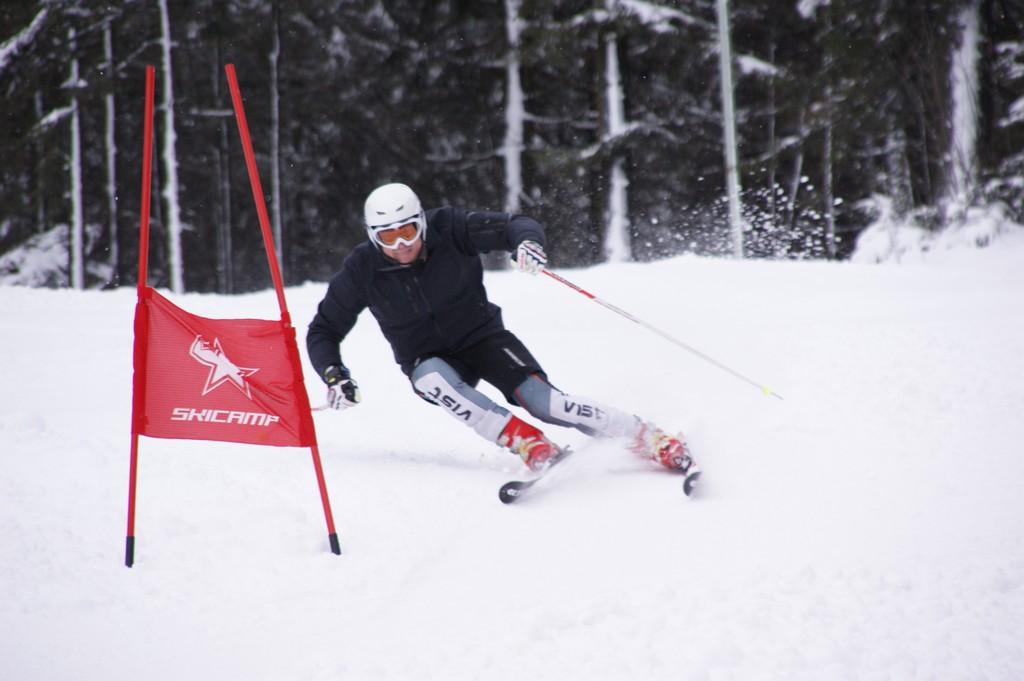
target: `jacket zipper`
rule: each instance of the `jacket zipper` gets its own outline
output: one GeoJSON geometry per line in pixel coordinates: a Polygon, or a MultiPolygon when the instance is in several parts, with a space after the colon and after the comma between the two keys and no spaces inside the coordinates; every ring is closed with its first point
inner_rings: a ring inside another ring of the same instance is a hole
{"type": "MultiPolygon", "coordinates": [[[[425,309],[428,313],[438,338],[444,342],[445,338],[438,323],[432,307],[423,290],[423,288],[420,284],[420,279],[416,273],[412,272],[412,277],[425,309]]],[[[408,285],[406,285],[407,291],[412,296],[411,291],[408,291],[408,285]]]]}

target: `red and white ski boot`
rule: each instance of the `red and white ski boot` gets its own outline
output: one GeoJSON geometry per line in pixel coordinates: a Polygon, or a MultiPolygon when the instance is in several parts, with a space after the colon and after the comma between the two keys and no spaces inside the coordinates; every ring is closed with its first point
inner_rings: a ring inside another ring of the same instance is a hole
{"type": "Polygon", "coordinates": [[[545,436],[541,430],[513,416],[499,436],[497,442],[501,446],[506,447],[511,451],[519,456],[531,471],[540,471],[547,467],[551,459],[562,451],[545,436]]]}
{"type": "Polygon", "coordinates": [[[671,436],[652,423],[644,421],[640,421],[630,449],[634,452],[658,462],[663,466],[671,470],[678,470],[685,476],[684,483],[684,492],[689,496],[692,492],[696,483],[700,476],[700,470],[696,465],[682,436],[671,436]]]}

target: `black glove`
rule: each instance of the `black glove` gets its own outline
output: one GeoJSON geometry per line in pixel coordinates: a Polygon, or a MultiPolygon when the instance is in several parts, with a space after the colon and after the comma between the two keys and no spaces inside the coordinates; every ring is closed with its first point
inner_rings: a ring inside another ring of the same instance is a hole
{"type": "Polygon", "coordinates": [[[355,406],[362,400],[358,385],[351,377],[349,370],[345,366],[331,365],[323,371],[323,380],[328,385],[327,401],[329,408],[340,410],[355,406]]]}

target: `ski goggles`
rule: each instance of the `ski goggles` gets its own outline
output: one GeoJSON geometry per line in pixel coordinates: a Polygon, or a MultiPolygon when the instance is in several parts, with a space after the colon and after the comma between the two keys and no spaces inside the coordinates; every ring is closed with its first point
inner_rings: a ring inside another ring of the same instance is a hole
{"type": "Polygon", "coordinates": [[[372,240],[385,249],[395,249],[402,245],[413,245],[422,235],[425,225],[425,221],[421,213],[407,221],[402,221],[369,229],[372,240]]]}

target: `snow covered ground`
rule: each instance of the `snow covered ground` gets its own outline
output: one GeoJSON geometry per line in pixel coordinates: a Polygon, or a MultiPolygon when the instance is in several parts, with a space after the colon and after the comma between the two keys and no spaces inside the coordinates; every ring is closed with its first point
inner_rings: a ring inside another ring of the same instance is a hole
{"type": "MultiPolygon", "coordinates": [[[[707,478],[704,499],[685,500],[677,478],[623,452],[615,442],[590,443],[573,431],[549,430],[579,451],[556,480],[511,508],[497,502],[499,484],[521,473],[518,461],[412,395],[371,318],[364,316],[343,351],[366,400],[357,410],[315,414],[325,471],[344,554],[330,555],[309,451],[146,439],[141,444],[135,568],[123,567],[128,465],[133,288],[104,293],[0,288],[0,458],[0,679],[128,680],[551,679],[1024,679],[1024,237],[1010,233],[987,249],[945,252],[904,266],[820,263],[738,262],[689,258],[570,271],[562,274],[779,392],[786,400],[773,400],[548,279],[512,273],[487,274],[491,295],[561,388],[615,404],[687,433],[707,478]]],[[[272,292],[228,298],[198,294],[174,297],[187,310],[210,317],[277,316],[272,292]]],[[[324,288],[311,284],[287,290],[293,316],[303,329],[324,288]]],[[[313,404],[324,401],[317,379],[306,374],[313,404]]]]}

